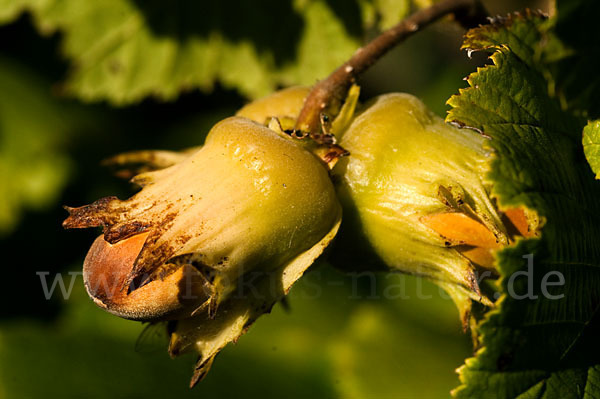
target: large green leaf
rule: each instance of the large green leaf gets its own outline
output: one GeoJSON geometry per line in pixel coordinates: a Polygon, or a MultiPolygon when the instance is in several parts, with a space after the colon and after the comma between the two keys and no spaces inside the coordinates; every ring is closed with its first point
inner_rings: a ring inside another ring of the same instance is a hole
{"type": "Polygon", "coordinates": [[[492,193],[501,208],[523,206],[536,212],[544,224],[540,238],[522,240],[498,253],[497,264],[500,273],[498,306],[487,314],[478,327],[482,348],[459,369],[462,385],[453,392],[459,398],[591,398],[600,396],[600,350],[596,340],[600,326],[600,203],[600,183],[596,181],[585,160],[581,145],[582,123],[562,110],[557,100],[549,95],[549,87],[539,49],[547,34],[543,17],[529,13],[514,15],[468,32],[463,46],[474,51],[488,49],[493,63],[468,76],[469,86],[448,101],[452,108],[447,119],[479,130],[491,137],[489,144],[495,152],[488,177],[493,185],[492,193]]]}
{"type": "Polygon", "coordinates": [[[244,95],[255,97],[267,94],[280,84],[313,83],[316,78],[322,77],[351,54],[358,44],[325,1],[297,1],[293,3],[274,0],[263,2],[231,1],[227,2],[110,0],[92,1],[66,0],[0,0],[0,22],[10,22],[24,10],[31,12],[38,27],[44,33],[59,31],[63,34],[63,52],[72,62],[72,68],[64,87],[66,91],[87,100],[107,99],[116,104],[130,103],[150,95],[166,100],[174,98],[181,91],[197,88],[209,91],[216,81],[229,88],[237,88],[244,95]]]}
{"type": "Polygon", "coordinates": [[[227,88],[237,89],[243,95],[254,98],[268,94],[278,86],[299,84],[310,85],[326,76],[349,57],[358,46],[364,30],[373,26],[388,27],[397,22],[409,12],[410,0],[364,0],[357,2],[314,0],[281,1],[273,0],[258,2],[238,0],[202,2],[190,0],[165,1],[119,0],[84,1],[76,0],[0,0],[0,24],[11,22],[24,11],[31,12],[35,24],[42,33],[49,34],[57,31],[62,34],[62,50],[71,61],[71,69],[63,87],[66,92],[87,100],[107,100],[115,104],[129,104],[150,95],[167,101],[173,99],[181,92],[199,88],[208,92],[217,82],[227,88]]]}

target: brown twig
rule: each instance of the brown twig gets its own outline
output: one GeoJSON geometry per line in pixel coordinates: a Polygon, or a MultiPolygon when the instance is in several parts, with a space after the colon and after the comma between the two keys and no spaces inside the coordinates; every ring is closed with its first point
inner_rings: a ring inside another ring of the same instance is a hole
{"type": "Polygon", "coordinates": [[[315,85],[307,97],[296,123],[296,130],[310,133],[313,138],[320,136],[320,118],[323,111],[330,106],[341,103],[345,97],[348,89],[358,76],[367,69],[389,50],[413,34],[444,16],[453,13],[458,22],[466,28],[474,27],[486,22],[486,12],[478,0],[443,0],[433,5],[416,12],[395,26],[385,31],[363,47],[358,49],[350,59],[339,67],[326,78],[315,85]]]}

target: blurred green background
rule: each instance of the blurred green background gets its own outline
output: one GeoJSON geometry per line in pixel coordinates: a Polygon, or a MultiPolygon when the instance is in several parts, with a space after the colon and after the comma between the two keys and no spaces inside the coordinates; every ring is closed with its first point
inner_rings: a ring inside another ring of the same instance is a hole
{"type": "MultiPolygon", "coordinates": [[[[60,225],[66,214],[61,205],[78,206],[112,194],[126,199],[134,190],[100,165],[101,160],[120,152],[143,148],[180,149],[200,144],[212,124],[235,111],[248,100],[237,91],[220,84],[202,91],[190,90],[169,102],[149,99],[119,108],[104,102],[87,103],[61,93],[59,85],[69,69],[69,62],[61,53],[61,33],[41,36],[34,26],[32,14],[25,13],[10,23],[0,26],[0,250],[2,254],[0,333],[0,398],[142,397],[265,398],[359,398],[446,397],[459,382],[454,371],[472,352],[469,335],[463,334],[453,302],[430,283],[407,276],[378,274],[376,281],[345,275],[324,264],[317,265],[290,291],[288,312],[278,304],[270,315],[263,316],[237,344],[229,346],[219,355],[206,379],[191,391],[187,386],[195,358],[168,359],[165,342],[154,342],[151,349],[135,351],[135,341],[144,327],[139,323],[119,319],[98,309],[86,296],[79,273],[85,253],[98,231],[64,231],[60,225]],[[57,273],[62,273],[67,290],[75,277],[70,298],[64,299],[58,286],[49,301],[45,296],[39,272],[44,272],[50,287],[57,273]]],[[[446,20],[426,30],[395,49],[361,79],[363,98],[390,91],[407,91],[420,97],[442,117],[446,109],[445,100],[465,84],[461,79],[487,60],[478,55],[469,60],[459,49],[462,31],[446,20]]],[[[492,15],[526,7],[549,9],[546,1],[485,1],[492,15]]],[[[345,21],[345,2],[331,2],[332,8],[345,21]]],[[[360,42],[374,33],[348,30],[360,42]]],[[[237,31],[253,31],[252,20],[237,31]]]]}

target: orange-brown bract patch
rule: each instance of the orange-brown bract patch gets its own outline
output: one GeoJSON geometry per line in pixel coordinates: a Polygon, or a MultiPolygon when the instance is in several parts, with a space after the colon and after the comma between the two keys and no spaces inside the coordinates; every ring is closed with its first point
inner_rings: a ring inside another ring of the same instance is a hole
{"type": "Polygon", "coordinates": [[[539,233],[539,226],[533,224],[528,220],[526,212],[521,208],[511,208],[504,211],[503,213],[507,220],[506,224],[510,227],[514,227],[519,234],[524,237],[528,238],[537,236],[539,233]]]}
{"type": "Polygon", "coordinates": [[[103,236],[98,237],[90,249],[84,262],[83,273],[85,286],[88,293],[97,305],[118,316],[130,319],[145,321],[170,319],[188,315],[207,300],[210,294],[210,287],[198,270],[188,265],[173,268],[169,274],[154,280],[131,292],[122,289],[138,255],[148,237],[148,233],[142,233],[122,240],[117,243],[112,244],[104,240],[103,236]]]}
{"type": "MultiPolygon", "coordinates": [[[[420,221],[447,240],[448,245],[453,246],[476,265],[488,268],[494,268],[494,251],[503,247],[496,237],[486,226],[463,213],[455,212],[426,215],[420,221]]],[[[527,237],[533,237],[537,235],[537,230],[528,219],[525,211],[521,208],[510,208],[503,212],[503,220],[513,238],[520,236],[527,237]]]]}
{"type": "Polygon", "coordinates": [[[478,247],[489,248],[497,248],[500,246],[494,234],[484,225],[462,213],[455,212],[451,213],[440,213],[423,216],[420,221],[435,231],[454,245],[464,244],[478,247]]]}
{"type": "Polygon", "coordinates": [[[480,247],[464,246],[455,247],[461,254],[467,258],[473,263],[478,266],[488,269],[494,269],[494,257],[493,250],[489,248],[480,247]]]}

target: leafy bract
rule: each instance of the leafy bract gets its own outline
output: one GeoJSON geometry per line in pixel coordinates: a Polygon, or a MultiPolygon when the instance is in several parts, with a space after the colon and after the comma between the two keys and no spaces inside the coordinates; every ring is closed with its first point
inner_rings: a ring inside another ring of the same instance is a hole
{"type": "Polygon", "coordinates": [[[591,398],[600,395],[600,347],[595,342],[600,326],[600,218],[600,183],[595,180],[585,160],[581,145],[582,123],[560,108],[559,102],[549,94],[549,87],[539,49],[547,34],[544,17],[528,12],[513,15],[468,32],[463,46],[469,50],[490,50],[493,64],[480,69],[468,77],[469,87],[449,99],[452,108],[446,120],[477,129],[491,137],[489,144],[494,153],[488,178],[493,185],[492,193],[501,209],[520,206],[536,212],[543,224],[541,238],[523,239],[498,253],[497,266],[500,273],[498,306],[488,313],[477,328],[482,348],[459,369],[462,385],[454,391],[456,397],[533,398],[591,398]]]}

